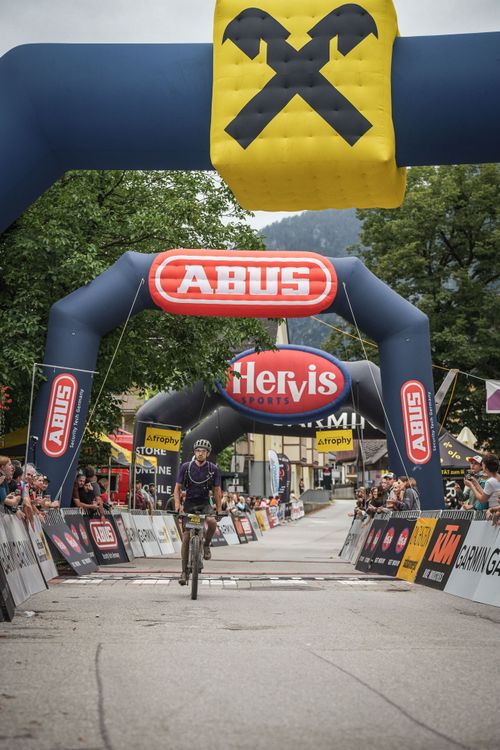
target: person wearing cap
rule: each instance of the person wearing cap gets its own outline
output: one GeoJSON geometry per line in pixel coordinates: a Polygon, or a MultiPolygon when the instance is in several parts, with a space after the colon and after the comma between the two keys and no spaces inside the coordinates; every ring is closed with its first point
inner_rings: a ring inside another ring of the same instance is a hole
{"type": "Polygon", "coordinates": [[[486,506],[486,510],[496,508],[500,503],[500,485],[499,460],[496,455],[491,454],[483,458],[482,463],[486,480],[482,486],[476,478],[472,477],[465,480],[466,486],[471,488],[478,502],[486,506]]]}
{"type": "MultiPolygon", "coordinates": [[[[183,463],[180,468],[174,489],[175,509],[179,513],[182,503],[182,490],[185,489],[184,512],[205,514],[213,512],[210,502],[210,492],[213,492],[217,513],[221,513],[222,496],[220,472],[217,465],[208,461],[208,457],[211,451],[211,443],[205,439],[198,439],[194,444],[194,456],[190,461],[183,463]]],[[[187,569],[189,550],[189,530],[184,530],[181,553],[182,565],[182,570],[179,580],[180,585],[187,585],[187,569]]],[[[216,530],[216,518],[206,518],[207,529],[204,541],[204,560],[211,560],[210,542],[216,530]]]]}
{"type": "MultiPolygon", "coordinates": [[[[486,510],[488,507],[488,503],[483,503],[478,500],[471,484],[467,484],[467,480],[464,483],[462,510],[486,510]]],[[[467,460],[470,464],[470,473],[469,477],[476,480],[483,489],[487,478],[482,466],[483,458],[479,455],[475,455],[472,457],[468,457],[467,460]]],[[[466,479],[468,479],[467,474],[466,475],[466,479]]]]}

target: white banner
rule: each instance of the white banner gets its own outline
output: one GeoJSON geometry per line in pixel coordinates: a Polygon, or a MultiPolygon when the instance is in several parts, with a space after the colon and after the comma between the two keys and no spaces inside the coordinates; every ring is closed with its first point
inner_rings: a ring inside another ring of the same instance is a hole
{"type": "Polygon", "coordinates": [[[22,521],[13,515],[1,514],[0,523],[0,533],[1,563],[8,581],[16,607],[34,594],[44,591],[47,587],[37,562],[35,554],[26,529],[22,521]]]}
{"type": "Polygon", "coordinates": [[[279,495],[278,494],[280,482],[279,477],[280,472],[279,459],[277,453],[273,450],[268,450],[268,456],[270,476],[271,488],[271,492],[273,496],[279,495]]]}
{"type": "Polygon", "coordinates": [[[363,548],[368,535],[370,530],[373,523],[373,518],[368,521],[361,522],[367,525],[364,526],[362,525],[361,531],[358,537],[353,553],[352,557],[350,558],[353,563],[356,564],[363,548]]]}
{"type": "Polygon", "coordinates": [[[495,606],[500,606],[500,526],[493,527],[490,522],[483,522],[483,524],[489,528],[488,534],[489,546],[483,570],[477,587],[472,598],[474,601],[495,606]],[[492,542],[489,535],[492,528],[497,533],[492,542]]]}
{"type": "Polygon", "coordinates": [[[174,518],[171,514],[165,513],[164,512],[163,517],[169,533],[169,535],[173,545],[175,553],[180,553],[182,541],[174,518]]]}
{"type": "Polygon", "coordinates": [[[37,559],[46,582],[54,578],[58,577],[58,572],[54,562],[44,532],[43,534],[42,524],[38,516],[34,516],[33,521],[33,527],[29,523],[27,528],[37,559]]]}
{"type": "Polygon", "coordinates": [[[473,521],[470,527],[445,587],[445,592],[469,599],[473,598],[485,570],[487,561],[491,554],[495,550],[499,529],[484,521],[473,521]]]}
{"type": "Polygon", "coordinates": [[[132,512],[131,514],[137,530],[137,534],[144,551],[145,557],[154,557],[161,556],[161,550],[157,540],[155,531],[153,527],[152,518],[147,513],[137,512],[132,512]]]}
{"type": "Polygon", "coordinates": [[[263,534],[258,523],[254,510],[253,512],[247,513],[247,515],[250,520],[253,529],[257,537],[258,538],[262,537],[263,534]]]}
{"type": "Polygon", "coordinates": [[[128,538],[134,555],[134,557],[144,557],[145,555],[142,545],[139,539],[136,527],[134,522],[134,518],[131,513],[124,511],[120,511],[128,538]]]}
{"type": "Polygon", "coordinates": [[[153,526],[162,555],[166,556],[175,553],[174,546],[170,538],[169,532],[162,515],[152,515],[152,520],[153,526]]]}
{"type": "Polygon", "coordinates": [[[354,555],[358,540],[362,530],[362,519],[354,519],[343,546],[340,554],[340,558],[347,561],[351,561],[354,555]]]}
{"type": "Polygon", "coordinates": [[[222,532],[224,537],[229,545],[236,545],[240,543],[232,520],[230,516],[221,518],[218,522],[218,525],[222,532]]]}

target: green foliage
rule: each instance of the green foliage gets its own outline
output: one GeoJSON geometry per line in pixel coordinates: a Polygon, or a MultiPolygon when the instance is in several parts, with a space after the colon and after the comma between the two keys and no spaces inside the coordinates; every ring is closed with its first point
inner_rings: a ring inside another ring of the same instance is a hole
{"type": "MultiPolygon", "coordinates": [[[[128,250],[151,253],[173,248],[263,249],[262,240],[247,224],[248,214],[240,208],[229,190],[219,179],[208,173],[101,171],[74,171],[66,174],[0,237],[0,328],[2,332],[2,360],[0,366],[0,384],[11,385],[13,403],[6,417],[6,431],[27,423],[33,362],[42,362],[50,307],[53,303],[97,277],[128,250]]],[[[228,360],[240,346],[255,344],[262,348],[274,345],[260,321],[174,316],[156,311],[147,311],[131,318],[114,362],[90,427],[96,433],[119,425],[119,401],[116,395],[134,390],[141,392],[185,388],[202,378],[210,389],[217,378],[224,380],[228,360]]],[[[99,392],[121,332],[121,327],[104,337],[98,358],[92,398],[99,392]]],[[[109,301],[103,298],[101,302],[103,313],[109,301]]],[[[92,448],[91,438],[86,446],[92,448]]]]}
{"type": "MultiPolygon", "coordinates": [[[[500,172],[499,165],[457,166],[414,168],[409,171],[407,195],[402,207],[396,210],[364,210],[357,213],[363,224],[361,236],[362,245],[352,249],[377,276],[428,315],[430,320],[432,353],[436,384],[440,384],[446,372],[437,368],[457,368],[480,378],[497,379],[500,371],[499,324],[500,316],[500,232],[498,223],[500,172]]],[[[460,375],[446,423],[450,432],[457,432],[466,424],[485,447],[500,450],[500,418],[485,414],[485,387],[481,380],[460,375]]],[[[333,334],[327,346],[330,351],[346,351],[351,360],[363,356],[359,343],[333,334]]],[[[368,348],[368,356],[375,361],[373,349],[368,348]]],[[[354,334],[352,328],[345,325],[345,329],[354,334]]]]}

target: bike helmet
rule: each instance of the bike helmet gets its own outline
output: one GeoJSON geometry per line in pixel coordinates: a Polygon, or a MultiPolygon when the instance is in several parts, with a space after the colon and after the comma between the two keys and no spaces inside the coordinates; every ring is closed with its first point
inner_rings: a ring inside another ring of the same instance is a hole
{"type": "Polygon", "coordinates": [[[195,450],[199,448],[207,450],[210,454],[212,448],[211,443],[206,439],[199,439],[195,441],[193,448],[195,450]]]}

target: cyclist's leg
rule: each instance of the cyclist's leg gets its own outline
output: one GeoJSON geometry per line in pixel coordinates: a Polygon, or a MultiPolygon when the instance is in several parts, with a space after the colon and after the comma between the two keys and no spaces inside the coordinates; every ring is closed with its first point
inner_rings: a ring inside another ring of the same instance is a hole
{"type": "Polygon", "coordinates": [[[182,571],[179,579],[179,583],[184,586],[187,582],[187,572],[189,552],[189,546],[190,534],[189,530],[183,530],[181,550],[182,571]]]}
{"type": "Polygon", "coordinates": [[[215,518],[207,518],[206,520],[207,528],[205,533],[204,544],[205,547],[209,547],[216,530],[217,522],[215,518]]]}

